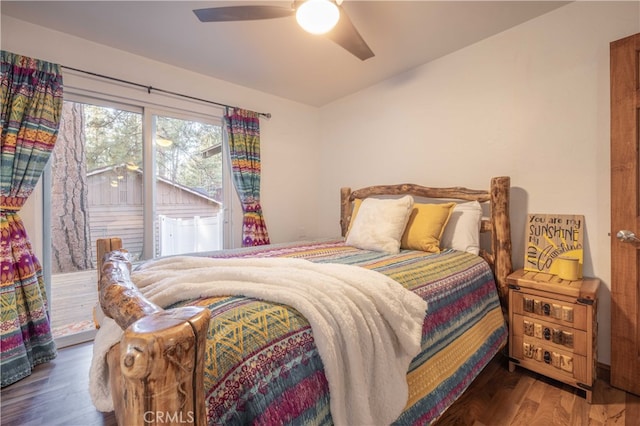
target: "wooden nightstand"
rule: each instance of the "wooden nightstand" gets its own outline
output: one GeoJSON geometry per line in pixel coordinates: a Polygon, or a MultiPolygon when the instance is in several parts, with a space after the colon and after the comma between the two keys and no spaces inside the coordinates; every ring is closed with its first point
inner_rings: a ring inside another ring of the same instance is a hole
{"type": "Polygon", "coordinates": [[[586,391],[586,401],[592,403],[592,389],[596,376],[597,346],[597,293],[600,281],[594,278],[584,278],[574,281],[561,280],[557,276],[545,273],[518,270],[507,277],[509,288],[509,371],[513,372],[518,365],[586,391]]]}

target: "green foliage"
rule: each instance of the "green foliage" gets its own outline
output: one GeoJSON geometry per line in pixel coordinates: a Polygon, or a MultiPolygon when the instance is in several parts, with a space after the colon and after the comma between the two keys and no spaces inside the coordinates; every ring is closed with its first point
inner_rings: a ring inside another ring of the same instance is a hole
{"type": "Polygon", "coordinates": [[[132,162],[139,165],[142,161],[142,115],[138,113],[91,105],[84,105],[84,129],[86,145],[87,167],[88,172],[99,168],[132,162]]]}
{"type": "MultiPolygon", "coordinates": [[[[156,143],[156,169],[158,177],[186,186],[219,200],[222,192],[222,157],[220,149],[222,141],[222,126],[206,124],[199,122],[160,116],[156,116],[156,137],[171,141],[171,146],[163,147],[156,143]]],[[[87,172],[104,167],[132,163],[138,167],[142,167],[142,146],[143,142],[142,123],[142,114],[133,112],[91,105],[84,105],[84,129],[86,141],[87,172]]]]}
{"type": "Polygon", "coordinates": [[[156,164],[158,176],[195,189],[216,198],[222,187],[222,155],[218,154],[210,156],[206,155],[217,147],[221,147],[222,139],[222,127],[193,121],[158,116],[156,123],[156,135],[173,143],[168,147],[157,146],[156,153],[156,164]]]}

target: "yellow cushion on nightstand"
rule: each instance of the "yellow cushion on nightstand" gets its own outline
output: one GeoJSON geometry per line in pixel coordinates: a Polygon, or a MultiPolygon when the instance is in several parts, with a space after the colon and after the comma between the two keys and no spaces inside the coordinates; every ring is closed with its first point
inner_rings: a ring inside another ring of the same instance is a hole
{"type": "Polygon", "coordinates": [[[404,233],[401,240],[401,248],[405,249],[420,250],[427,252],[436,253],[440,253],[440,241],[445,227],[451,215],[456,203],[433,204],[425,204],[415,203],[404,233]]]}

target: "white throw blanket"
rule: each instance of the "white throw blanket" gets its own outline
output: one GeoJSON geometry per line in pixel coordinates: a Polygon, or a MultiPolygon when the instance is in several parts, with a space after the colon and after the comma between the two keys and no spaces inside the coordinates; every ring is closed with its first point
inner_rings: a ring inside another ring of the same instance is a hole
{"type": "MultiPolygon", "coordinates": [[[[309,320],[329,385],[331,414],[335,425],[389,424],[397,418],[405,407],[408,396],[406,373],[411,360],[420,352],[421,332],[427,303],[418,296],[382,274],[356,266],[336,264],[319,264],[299,259],[276,258],[229,259],[177,256],[148,263],[132,274],[132,280],[146,297],[157,305],[164,307],[181,300],[203,297],[241,295],[293,306],[309,320]]],[[[102,411],[112,411],[113,407],[108,380],[108,368],[105,360],[108,349],[120,340],[122,333],[114,321],[107,318],[96,335],[90,378],[90,391],[95,407],[102,411]]]]}

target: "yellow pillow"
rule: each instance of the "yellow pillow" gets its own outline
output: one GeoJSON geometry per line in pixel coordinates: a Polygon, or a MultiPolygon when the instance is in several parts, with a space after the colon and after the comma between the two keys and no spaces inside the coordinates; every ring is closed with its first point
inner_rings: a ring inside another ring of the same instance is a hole
{"type": "Polygon", "coordinates": [[[362,203],[363,199],[355,198],[354,203],[351,216],[350,215],[350,220],[349,225],[347,231],[346,237],[350,231],[353,225],[356,216],[362,203]]]}
{"type": "Polygon", "coordinates": [[[456,203],[450,202],[451,203],[433,204],[415,204],[401,240],[401,248],[405,249],[418,250],[433,253],[440,253],[440,241],[445,227],[451,215],[456,203]]]}

